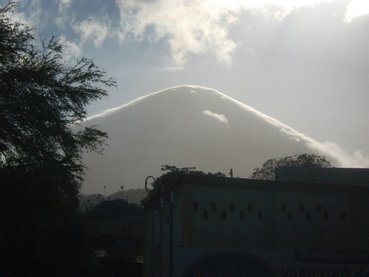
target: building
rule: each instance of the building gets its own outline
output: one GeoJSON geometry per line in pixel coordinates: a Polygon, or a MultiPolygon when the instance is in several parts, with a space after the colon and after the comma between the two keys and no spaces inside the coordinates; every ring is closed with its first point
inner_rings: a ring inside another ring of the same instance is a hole
{"type": "Polygon", "coordinates": [[[89,232],[92,236],[94,242],[93,244],[96,255],[104,257],[108,251],[113,249],[120,250],[114,252],[121,252],[128,257],[133,257],[142,251],[143,229],[143,220],[142,216],[137,216],[133,215],[131,216],[123,216],[97,220],[91,220],[87,221],[87,224],[89,232]]]}
{"type": "Polygon", "coordinates": [[[282,167],[276,169],[276,177],[277,181],[306,182],[304,183],[335,184],[348,185],[365,186],[369,187],[369,170],[365,168],[339,168],[303,167],[282,167]]]}
{"type": "MultiPolygon", "coordinates": [[[[369,186],[364,183],[356,184],[330,183],[328,179],[324,183],[295,181],[290,178],[286,181],[268,181],[234,178],[182,175],[157,187],[150,193],[145,205],[145,277],[214,277],[275,276],[324,277],[328,276],[349,277],[369,276],[369,186]]],[[[369,169],[365,173],[369,180],[369,169]]]]}

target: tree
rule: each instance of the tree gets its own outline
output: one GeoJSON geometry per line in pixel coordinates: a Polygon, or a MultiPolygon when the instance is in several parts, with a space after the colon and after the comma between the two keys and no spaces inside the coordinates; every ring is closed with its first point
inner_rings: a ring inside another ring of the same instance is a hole
{"type": "Polygon", "coordinates": [[[254,169],[253,173],[251,174],[250,178],[254,179],[271,180],[275,180],[275,170],[280,167],[331,167],[331,163],[324,157],[313,154],[296,154],[296,155],[284,157],[285,158],[280,158],[270,159],[263,163],[262,167],[254,169]]]}
{"type": "Polygon", "coordinates": [[[107,94],[106,88],[116,85],[114,80],[105,77],[106,73],[97,67],[92,60],[82,58],[72,63],[65,60],[61,43],[55,37],[49,40],[39,41],[35,39],[31,28],[13,21],[10,17],[14,9],[14,2],[0,8],[0,181],[0,275],[23,276],[50,276],[71,276],[78,275],[84,263],[82,259],[84,230],[78,212],[78,192],[81,184],[84,167],[81,160],[82,151],[99,151],[108,135],[94,127],[83,128],[79,123],[87,117],[86,106],[91,102],[99,99],[107,94]]]}
{"type": "MultiPolygon", "coordinates": [[[[196,170],[196,167],[185,167],[179,168],[175,166],[171,165],[162,165],[161,170],[163,174],[155,180],[154,177],[150,176],[147,178],[152,178],[153,182],[150,184],[146,184],[146,189],[148,192],[149,188],[155,190],[163,185],[175,182],[181,179],[181,177],[190,175],[193,176],[203,176],[222,177],[226,177],[226,175],[220,172],[214,173],[208,172],[208,173],[198,170],[196,170]]],[[[144,204],[146,200],[149,195],[142,200],[142,204],[144,204]]]]}
{"type": "Polygon", "coordinates": [[[152,184],[155,186],[161,183],[164,183],[176,180],[182,176],[186,175],[197,176],[205,176],[222,177],[226,177],[224,173],[219,172],[215,173],[209,172],[208,173],[198,170],[196,170],[196,167],[187,167],[179,168],[175,166],[171,165],[162,165],[161,170],[163,172],[164,172],[157,180],[156,178],[155,184],[152,184]]]}
{"type": "Polygon", "coordinates": [[[79,203],[80,211],[83,213],[93,210],[96,206],[100,204],[105,199],[103,195],[99,194],[91,194],[89,195],[79,195],[79,203]]]}
{"type": "Polygon", "coordinates": [[[129,203],[123,199],[111,199],[113,200],[108,199],[101,202],[92,209],[83,213],[83,218],[90,220],[98,220],[126,216],[143,216],[143,207],[133,203],[129,203]]]}

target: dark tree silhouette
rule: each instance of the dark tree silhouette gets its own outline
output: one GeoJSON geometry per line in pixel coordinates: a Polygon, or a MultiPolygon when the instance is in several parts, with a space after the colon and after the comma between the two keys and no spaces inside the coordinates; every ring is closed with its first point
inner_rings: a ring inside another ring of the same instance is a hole
{"type": "Polygon", "coordinates": [[[154,190],[164,184],[170,183],[174,181],[178,180],[182,177],[187,175],[196,176],[205,176],[222,177],[226,177],[226,175],[220,172],[214,173],[208,172],[208,173],[198,170],[196,170],[196,167],[185,167],[179,168],[175,166],[171,165],[162,165],[161,170],[163,173],[160,177],[156,178],[154,182],[151,185],[154,190]]]}
{"type": "Polygon", "coordinates": [[[89,195],[79,195],[78,200],[79,198],[79,202],[80,212],[83,213],[84,213],[93,209],[100,203],[105,199],[103,195],[99,194],[91,194],[89,195]]]}
{"type": "Polygon", "coordinates": [[[96,220],[112,218],[116,217],[129,216],[143,216],[143,207],[133,203],[129,203],[125,200],[121,199],[115,199],[109,200],[109,199],[101,202],[92,209],[83,213],[83,218],[90,220],[96,220]]]}
{"type": "Polygon", "coordinates": [[[297,154],[293,156],[289,156],[281,158],[270,159],[263,163],[262,167],[254,169],[253,173],[251,174],[250,178],[254,179],[269,180],[275,180],[275,170],[280,167],[331,167],[331,163],[324,157],[313,154],[308,154],[297,154]]]}
{"type": "Polygon", "coordinates": [[[101,70],[89,59],[81,58],[73,63],[67,62],[63,55],[63,48],[57,39],[53,38],[48,41],[41,41],[36,40],[31,29],[10,19],[15,3],[11,3],[0,9],[0,197],[0,276],[72,276],[81,274],[83,259],[88,257],[82,255],[84,231],[78,213],[78,194],[84,168],[81,159],[81,152],[86,151],[99,151],[107,134],[93,127],[83,128],[79,124],[86,116],[86,105],[106,95],[106,87],[115,86],[114,80],[105,77],[105,72],[101,70]]]}
{"type": "Polygon", "coordinates": [[[198,170],[196,170],[196,167],[187,167],[179,168],[175,166],[171,165],[162,165],[161,170],[163,173],[160,177],[155,180],[154,185],[153,183],[154,188],[160,184],[170,182],[176,180],[182,176],[186,175],[197,176],[206,176],[221,177],[225,177],[227,176],[223,173],[219,172],[215,173],[209,172],[208,173],[198,170]]]}

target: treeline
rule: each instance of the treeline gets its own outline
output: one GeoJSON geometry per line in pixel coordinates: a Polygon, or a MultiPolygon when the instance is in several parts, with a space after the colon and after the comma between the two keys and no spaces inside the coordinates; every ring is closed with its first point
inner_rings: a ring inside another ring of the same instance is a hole
{"type": "Polygon", "coordinates": [[[143,216],[143,207],[140,205],[132,203],[128,203],[126,200],[120,199],[114,199],[110,200],[104,200],[89,210],[81,214],[85,220],[98,220],[118,217],[127,216],[143,216]]]}

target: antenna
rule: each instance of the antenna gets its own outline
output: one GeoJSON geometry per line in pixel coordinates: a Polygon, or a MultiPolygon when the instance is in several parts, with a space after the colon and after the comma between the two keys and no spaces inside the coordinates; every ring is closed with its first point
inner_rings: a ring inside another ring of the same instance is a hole
{"type": "Polygon", "coordinates": [[[229,174],[232,179],[233,177],[233,169],[231,167],[229,174]]]}

